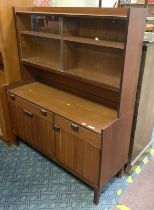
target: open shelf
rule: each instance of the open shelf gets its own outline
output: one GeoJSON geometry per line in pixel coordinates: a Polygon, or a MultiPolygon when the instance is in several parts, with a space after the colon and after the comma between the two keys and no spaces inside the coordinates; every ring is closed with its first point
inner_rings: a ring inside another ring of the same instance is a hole
{"type": "Polygon", "coordinates": [[[78,68],[74,68],[66,70],[66,72],[75,76],[80,77],[84,79],[97,82],[102,83],[106,85],[111,86],[117,89],[119,89],[120,83],[120,75],[115,73],[114,72],[114,71],[106,73],[100,72],[92,71],[89,69],[77,67],[78,68]]]}
{"type": "Polygon", "coordinates": [[[30,14],[26,13],[28,14],[24,14],[17,16],[17,22],[19,29],[20,33],[22,31],[42,32],[43,33],[59,35],[60,33],[60,22],[59,17],[53,15],[37,14],[30,14]]]}
{"type": "Polygon", "coordinates": [[[59,65],[47,60],[43,59],[39,57],[32,57],[30,58],[22,59],[22,63],[24,64],[28,64],[28,65],[40,68],[43,68],[56,70],[60,70],[60,69],[59,65]]]}
{"type": "Polygon", "coordinates": [[[68,36],[70,37],[66,37],[62,38],[66,41],[70,41],[72,42],[83,43],[93,45],[108,47],[113,48],[124,49],[124,43],[120,42],[113,41],[101,40],[98,38],[97,37],[93,39],[79,37],[73,36],[68,36]]]}
{"type": "Polygon", "coordinates": [[[30,65],[35,67],[48,68],[50,71],[50,69],[59,70],[60,68],[60,40],[54,39],[47,39],[43,37],[42,38],[38,37],[28,36],[22,36],[21,43],[21,58],[22,62],[30,65]]]}
{"type": "Polygon", "coordinates": [[[41,32],[31,31],[21,31],[20,34],[23,35],[36,36],[37,37],[48,38],[51,39],[49,38],[54,39],[59,39],[62,37],[60,35],[48,33],[41,32]]]}
{"type": "Polygon", "coordinates": [[[98,47],[94,45],[84,44],[66,41],[64,43],[64,72],[67,72],[66,73],[82,79],[98,83],[98,85],[109,86],[116,90],[120,90],[121,71],[123,63],[122,62],[123,53],[124,52],[119,49],[113,48],[107,48],[101,47],[103,46],[98,47]]]}
{"type": "Polygon", "coordinates": [[[107,19],[95,18],[95,19],[84,17],[76,18],[78,17],[68,18],[70,17],[65,17],[63,21],[63,28],[64,40],[72,41],[77,42],[90,44],[103,46],[117,48],[124,49],[125,38],[126,30],[126,22],[122,20],[112,19],[107,19]],[[118,34],[117,36],[117,32],[118,30],[118,34]]]}

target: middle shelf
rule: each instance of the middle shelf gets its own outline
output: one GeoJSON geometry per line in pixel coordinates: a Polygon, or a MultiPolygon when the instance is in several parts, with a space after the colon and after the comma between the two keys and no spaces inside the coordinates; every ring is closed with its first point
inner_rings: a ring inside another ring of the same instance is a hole
{"type": "Polygon", "coordinates": [[[122,62],[123,50],[116,48],[104,48],[104,46],[90,45],[92,44],[74,42],[70,41],[63,41],[63,43],[57,39],[47,39],[42,36],[40,42],[40,37],[26,36],[22,36],[21,43],[21,62],[24,64],[29,65],[49,71],[57,71],[65,73],[75,77],[78,77],[82,79],[100,85],[103,84],[109,86],[118,90],[120,87],[121,71],[123,63],[122,62]]]}
{"type": "Polygon", "coordinates": [[[52,39],[55,39],[74,42],[86,44],[98,46],[102,46],[111,48],[124,49],[124,43],[122,42],[106,40],[100,39],[99,37],[89,38],[74,36],[61,36],[57,34],[47,33],[43,32],[31,31],[21,31],[20,34],[23,35],[31,36],[36,37],[52,39]]]}
{"type": "Polygon", "coordinates": [[[49,38],[54,39],[61,39],[61,36],[57,34],[47,33],[43,32],[31,31],[21,31],[20,34],[23,35],[27,35],[37,37],[48,38],[51,39],[49,38]]]}

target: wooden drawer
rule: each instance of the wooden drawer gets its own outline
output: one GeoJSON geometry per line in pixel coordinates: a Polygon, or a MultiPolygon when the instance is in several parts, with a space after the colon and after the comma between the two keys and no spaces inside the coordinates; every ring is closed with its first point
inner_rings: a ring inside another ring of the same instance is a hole
{"type": "Polygon", "coordinates": [[[15,103],[17,106],[22,108],[25,112],[26,115],[26,111],[36,115],[39,117],[43,118],[47,120],[52,121],[53,119],[53,113],[48,111],[49,110],[47,110],[29,102],[9,92],[8,93],[8,101],[12,103],[15,103]]]}
{"type": "Polygon", "coordinates": [[[101,148],[101,136],[99,134],[95,134],[95,133],[88,129],[84,128],[81,126],[69,120],[65,119],[62,117],[55,115],[54,118],[55,126],[57,126],[59,128],[63,128],[63,129],[68,131],[68,132],[74,136],[78,137],[79,138],[84,139],[84,141],[99,149],[101,148]]]}

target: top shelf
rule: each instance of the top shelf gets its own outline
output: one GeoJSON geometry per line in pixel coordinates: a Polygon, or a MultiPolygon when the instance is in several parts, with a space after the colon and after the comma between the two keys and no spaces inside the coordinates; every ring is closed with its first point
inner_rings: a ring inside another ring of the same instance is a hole
{"type": "Polygon", "coordinates": [[[43,14],[67,16],[86,16],[97,17],[112,18],[123,19],[127,19],[129,9],[127,8],[89,8],[85,8],[63,7],[15,7],[15,12],[18,14],[43,14]]]}

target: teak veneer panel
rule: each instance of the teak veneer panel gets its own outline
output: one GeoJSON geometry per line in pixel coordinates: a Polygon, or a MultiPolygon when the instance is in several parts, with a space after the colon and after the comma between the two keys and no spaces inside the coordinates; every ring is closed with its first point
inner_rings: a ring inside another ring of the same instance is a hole
{"type": "Polygon", "coordinates": [[[57,161],[61,163],[66,167],[73,171],[75,171],[77,175],[81,177],[85,180],[93,185],[93,186],[98,185],[99,163],[99,158],[101,150],[100,150],[98,146],[101,142],[101,140],[100,136],[98,136],[90,132],[89,133],[87,129],[80,129],[79,132],[73,131],[70,127],[70,121],[68,121],[60,117],[56,116],[55,117],[55,121],[56,125],[60,126],[60,131],[55,133],[56,149],[56,157],[57,161]]]}
{"type": "Polygon", "coordinates": [[[109,72],[105,73],[100,71],[93,71],[89,69],[91,68],[87,69],[82,68],[78,67],[80,68],[74,68],[66,70],[64,71],[66,72],[75,76],[76,76],[90,80],[102,83],[106,85],[108,85],[113,87],[117,89],[118,90],[119,90],[120,82],[120,72],[116,71],[114,73],[114,69],[112,72],[107,71],[109,72]]]}
{"type": "Polygon", "coordinates": [[[89,128],[98,133],[101,133],[101,129],[105,126],[107,125],[115,119],[117,115],[117,113],[115,110],[103,105],[93,102],[63,91],[53,87],[48,86],[44,84],[38,82],[34,82],[26,85],[9,90],[9,92],[18,96],[35,104],[45,108],[58,114],[79,124],[89,128]]]}

